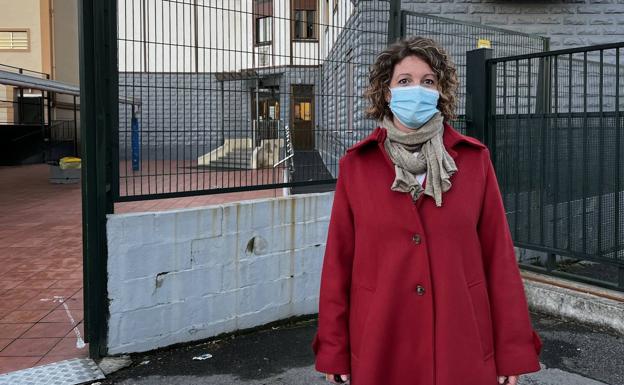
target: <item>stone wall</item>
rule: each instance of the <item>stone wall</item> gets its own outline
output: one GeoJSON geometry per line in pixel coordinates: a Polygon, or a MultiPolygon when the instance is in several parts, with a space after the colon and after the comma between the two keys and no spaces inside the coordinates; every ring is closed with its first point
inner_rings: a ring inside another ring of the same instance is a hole
{"type": "Polygon", "coordinates": [[[428,14],[473,22],[549,37],[551,49],[557,49],[624,41],[624,0],[563,0],[531,1],[481,0],[402,0],[402,8],[428,14]]]}

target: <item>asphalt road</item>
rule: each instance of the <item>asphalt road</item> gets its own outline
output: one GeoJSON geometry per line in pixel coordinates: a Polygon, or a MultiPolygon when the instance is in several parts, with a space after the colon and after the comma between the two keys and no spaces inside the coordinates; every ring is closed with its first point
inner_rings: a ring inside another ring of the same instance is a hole
{"type": "MultiPolygon", "coordinates": [[[[133,365],[110,375],[100,384],[141,385],[198,385],[202,384],[219,385],[302,385],[325,384],[323,375],[313,369],[313,355],[310,345],[316,326],[316,320],[299,320],[298,322],[191,346],[186,346],[132,357],[133,365]],[[193,360],[205,354],[213,355],[203,360],[193,360]]],[[[592,329],[586,326],[539,314],[532,314],[533,324],[545,343],[541,357],[543,368],[539,373],[521,376],[521,385],[624,385],[624,338],[608,331],[592,329]]]]}

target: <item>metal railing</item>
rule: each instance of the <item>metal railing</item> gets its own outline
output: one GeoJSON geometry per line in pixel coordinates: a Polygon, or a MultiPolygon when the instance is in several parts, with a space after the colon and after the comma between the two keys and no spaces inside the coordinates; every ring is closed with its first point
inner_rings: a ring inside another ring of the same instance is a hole
{"type": "Polygon", "coordinates": [[[500,57],[534,53],[548,51],[549,39],[542,36],[470,22],[428,15],[404,10],[402,14],[403,36],[421,36],[434,39],[447,51],[455,63],[460,86],[457,91],[457,120],[451,123],[459,132],[466,133],[466,87],[469,81],[467,77],[467,52],[476,48],[478,41],[482,39],[490,42],[492,49],[492,57],[500,57]]]}
{"type": "Polygon", "coordinates": [[[290,129],[288,125],[284,125],[284,128],[282,136],[284,140],[285,144],[282,158],[278,162],[273,165],[274,168],[277,167],[283,163],[286,163],[288,170],[288,179],[286,182],[290,181],[293,175],[294,171],[294,150],[292,144],[290,129]]]}
{"type": "Polygon", "coordinates": [[[486,60],[486,81],[490,83],[487,110],[487,144],[491,150],[515,243],[518,247],[545,252],[545,256],[522,266],[624,291],[624,240],[622,217],[624,210],[624,176],[622,138],[624,85],[621,66],[624,43],[619,43],[486,60]]]}
{"type": "Polygon", "coordinates": [[[323,140],[326,131],[341,131],[341,141],[352,144],[373,128],[375,123],[364,118],[362,93],[367,82],[368,68],[378,51],[386,45],[389,2],[385,0],[341,1],[335,3],[300,1],[275,1],[120,0],[117,12],[117,35],[120,96],[140,98],[143,102],[138,118],[138,133],[132,131],[131,109],[120,105],[118,139],[114,162],[119,164],[119,181],[113,184],[115,201],[124,201],[318,184],[334,181],[337,170],[337,155],[334,147],[326,148],[323,140]],[[282,121],[290,130],[294,170],[287,184],[274,168],[253,168],[253,159],[247,168],[239,158],[253,156],[262,139],[276,137],[275,121],[282,121]],[[139,154],[140,167],[133,167],[132,154],[139,154]],[[212,158],[223,159],[209,168],[204,162],[212,158]],[[133,134],[140,147],[133,151],[133,134]]]}

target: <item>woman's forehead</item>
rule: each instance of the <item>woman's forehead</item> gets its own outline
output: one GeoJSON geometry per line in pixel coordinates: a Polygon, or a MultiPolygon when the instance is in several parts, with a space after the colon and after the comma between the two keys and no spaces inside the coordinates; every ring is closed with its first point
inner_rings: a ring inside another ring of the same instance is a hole
{"type": "Polygon", "coordinates": [[[408,74],[414,76],[424,76],[428,74],[436,75],[433,70],[426,61],[417,56],[412,55],[405,58],[400,61],[395,65],[394,70],[394,75],[398,76],[402,74],[408,74]]]}

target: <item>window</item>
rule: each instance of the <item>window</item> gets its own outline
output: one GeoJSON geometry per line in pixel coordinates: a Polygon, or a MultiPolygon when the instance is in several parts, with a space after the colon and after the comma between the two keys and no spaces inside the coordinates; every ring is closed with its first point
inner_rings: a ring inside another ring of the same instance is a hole
{"type": "Polygon", "coordinates": [[[253,5],[253,12],[255,23],[254,29],[255,39],[255,45],[268,45],[272,43],[273,19],[273,0],[254,0],[253,5]]]}
{"type": "MultiPolygon", "coordinates": [[[[326,28],[329,24],[329,11],[330,7],[329,0],[326,0],[323,15],[323,22],[326,28]]],[[[327,32],[327,29],[326,30],[327,32]]]]}
{"type": "Polygon", "coordinates": [[[294,114],[295,119],[309,121],[311,120],[311,103],[309,102],[299,102],[294,104],[294,114]]]}
{"type": "Polygon", "coordinates": [[[272,17],[262,17],[256,19],[256,45],[266,44],[270,44],[272,41],[272,17]]]}
{"type": "Polygon", "coordinates": [[[21,50],[25,51],[29,50],[29,35],[27,30],[17,30],[11,31],[3,30],[5,31],[0,30],[0,50],[21,50]]]}
{"type": "Polygon", "coordinates": [[[272,64],[271,61],[272,57],[271,52],[271,46],[269,45],[264,45],[266,46],[261,46],[257,48],[258,56],[258,60],[257,65],[260,67],[268,66],[272,64]]]}
{"type": "Polygon", "coordinates": [[[315,17],[316,11],[306,10],[295,10],[295,39],[316,39],[315,26],[315,17]]]}
{"type": "Polygon", "coordinates": [[[293,39],[317,39],[316,14],[316,0],[294,0],[293,5],[293,21],[294,25],[293,30],[293,39]]]}

